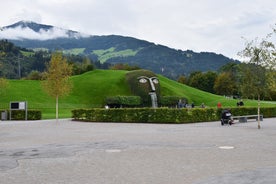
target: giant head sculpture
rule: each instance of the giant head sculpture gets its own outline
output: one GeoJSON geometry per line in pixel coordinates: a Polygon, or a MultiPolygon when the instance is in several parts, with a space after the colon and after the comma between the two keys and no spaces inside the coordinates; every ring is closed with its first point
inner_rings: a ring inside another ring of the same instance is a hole
{"type": "Polygon", "coordinates": [[[130,87],[131,91],[134,95],[140,96],[142,98],[142,102],[144,106],[150,106],[152,105],[151,98],[150,94],[155,93],[157,97],[158,100],[160,96],[160,86],[159,81],[157,77],[153,72],[146,70],[136,70],[128,73],[126,76],[127,81],[130,87]]]}

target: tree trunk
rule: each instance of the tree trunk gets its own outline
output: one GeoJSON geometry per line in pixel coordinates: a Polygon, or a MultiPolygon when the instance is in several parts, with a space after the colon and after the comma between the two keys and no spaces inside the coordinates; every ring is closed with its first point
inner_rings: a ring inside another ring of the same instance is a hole
{"type": "Polygon", "coordinates": [[[258,93],[258,129],[260,129],[261,128],[260,123],[260,96],[258,93]]]}
{"type": "Polygon", "coordinates": [[[58,122],[58,96],[56,96],[56,122],[58,122]]]}

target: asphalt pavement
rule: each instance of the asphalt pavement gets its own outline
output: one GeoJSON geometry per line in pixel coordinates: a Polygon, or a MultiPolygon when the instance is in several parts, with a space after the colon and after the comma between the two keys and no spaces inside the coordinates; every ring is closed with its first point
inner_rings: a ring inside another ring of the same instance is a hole
{"type": "Polygon", "coordinates": [[[237,183],[242,184],[276,184],[276,118],[265,118],[261,123],[261,130],[257,126],[257,122],[252,120],[246,123],[240,123],[230,126],[221,126],[219,122],[212,122],[189,124],[168,124],[116,123],[87,123],[63,119],[58,121],[52,120],[30,121],[0,121],[0,184],[111,184],[223,184],[237,183]]]}

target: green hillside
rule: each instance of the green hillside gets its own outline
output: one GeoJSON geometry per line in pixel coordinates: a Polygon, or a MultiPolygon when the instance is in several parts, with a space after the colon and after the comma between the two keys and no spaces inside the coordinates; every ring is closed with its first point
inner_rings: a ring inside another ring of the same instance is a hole
{"type": "MultiPolygon", "coordinates": [[[[123,63],[149,70],[155,73],[160,74],[172,79],[176,79],[181,75],[186,75],[186,76],[195,71],[216,71],[229,62],[240,63],[239,61],[229,58],[218,53],[208,52],[200,52],[198,53],[191,50],[186,50],[186,51],[170,48],[164,45],[157,44],[148,41],[126,36],[116,35],[105,35],[99,36],[95,35],[91,36],[80,37],[82,34],[75,31],[63,29],[69,37],[63,37],[47,40],[40,40],[29,38],[30,39],[9,40],[17,46],[24,48],[33,49],[35,50],[43,48],[49,51],[62,50],[69,54],[79,54],[84,55],[94,61],[100,61],[101,63],[110,64],[123,63]]],[[[55,26],[39,24],[34,22],[21,21],[14,24],[4,27],[3,30],[8,29],[15,29],[18,27],[27,28],[34,33],[38,33],[41,29],[46,32],[50,32],[55,26]]],[[[17,76],[13,76],[14,79],[17,76]]],[[[37,60],[38,62],[42,60],[37,60]]]]}
{"type": "MultiPolygon", "coordinates": [[[[61,118],[67,118],[71,116],[71,109],[81,108],[103,107],[104,103],[104,99],[108,96],[125,95],[132,95],[128,86],[125,80],[125,74],[129,71],[107,70],[97,70],[80,75],[74,76],[71,78],[74,87],[70,95],[64,98],[61,98],[59,102],[59,113],[61,118]]],[[[41,87],[40,81],[24,80],[9,80],[9,87],[4,94],[0,95],[0,109],[9,109],[9,101],[28,101],[28,109],[38,109],[42,111],[43,119],[51,118],[55,118],[55,101],[44,92],[41,87]]],[[[198,90],[171,80],[162,76],[158,76],[160,81],[161,89],[161,96],[185,96],[189,101],[189,103],[194,102],[197,107],[202,103],[210,107],[216,107],[217,102],[221,102],[223,106],[235,106],[237,101],[220,96],[215,95],[198,90]]],[[[256,101],[245,101],[246,106],[256,106],[256,101]]],[[[271,106],[276,104],[263,103],[264,106],[271,106]]]]}

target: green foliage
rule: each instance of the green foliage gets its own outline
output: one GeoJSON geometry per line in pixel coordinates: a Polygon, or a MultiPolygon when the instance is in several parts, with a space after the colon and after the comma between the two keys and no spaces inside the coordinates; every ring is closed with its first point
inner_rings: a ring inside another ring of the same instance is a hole
{"type": "Polygon", "coordinates": [[[109,68],[109,69],[114,70],[126,70],[129,71],[142,69],[137,66],[131,66],[128,64],[118,63],[114,65],[109,68]]]}
{"type": "MultiPolygon", "coordinates": [[[[99,109],[78,109],[72,110],[72,117],[74,120],[78,120],[90,122],[119,122],[142,123],[190,123],[201,122],[218,121],[221,117],[221,113],[223,109],[211,108],[175,109],[177,108],[160,108],[156,109],[150,108],[130,108],[108,109],[99,109]]],[[[230,108],[232,114],[236,116],[241,115],[256,115],[257,108],[230,108]]],[[[261,113],[265,117],[276,117],[276,107],[272,108],[263,108],[261,113]]]]}
{"type": "Polygon", "coordinates": [[[0,77],[3,77],[11,79],[17,79],[22,77],[26,77],[31,71],[37,71],[41,72],[45,69],[45,65],[46,61],[49,61],[49,53],[44,51],[39,51],[35,52],[31,50],[23,49],[25,48],[20,48],[14,45],[6,40],[0,40],[0,77]]]}
{"type": "MultiPolygon", "coordinates": [[[[240,107],[236,108],[232,107],[233,108],[230,107],[226,109],[228,109],[230,110],[233,116],[251,115],[257,115],[258,108],[256,107],[240,107]]],[[[263,115],[264,118],[267,118],[276,117],[276,107],[264,107],[260,109],[260,114],[263,115]]],[[[217,116],[220,117],[222,112],[223,108],[221,108],[217,110],[217,116]]]]}
{"type": "Polygon", "coordinates": [[[266,82],[267,77],[266,72],[268,72],[268,69],[274,69],[276,56],[275,53],[275,47],[273,43],[267,40],[270,36],[268,35],[266,39],[262,39],[260,42],[256,37],[256,39],[249,42],[248,41],[244,44],[246,45],[244,49],[239,53],[239,55],[247,60],[250,65],[248,65],[248,68],[242,68],[246,71],[243,72],[244,76],[242,82],[242,86],[250,87],[251,88],[250,92],[248,89],[243,88],[242,91],[244,96],[251,96],[258,97],[259,100],[261,96],[266,96],[267,91],[269,91],[269,88],[266,82]]]}
{"type": "Polygon", "coordinates": [[[177,80],[179,83],[186,84],[187,82],[187,80],[185,76],[181,75],[182,76],[179,76],[177,80]]]}
{"type": "MultiPolygon", "coordinates": [[[[40,110],[28,110],[27,113],[27,120],[41,120],[42,118],[42,114],[40,110]]],[[[11,114],[11,119],[14,120],[25,120],[26,113],[25,110],[13,110],[11,114]]],[[[10,115],[10,111],[5,111],[7,112],[6,116],[7,114],[7,119],[9,119],[10,115]]],[[[3,111],[2,109],[1,112],[3,111]]]]}
{"type": "Polygon", "coordinates": [[[94,70],[94,66],[89,58],[85,57],[85,58],[77,56],[72,56],[71,54],[71,56],[67,56],[67,58],[69,57],[70,59],[70,61],[69,62],[72,67],[72,75],[77,75],[82,74],[86,72],[94,70]],[[79,60],[74,60],[77,58],[79,60]]]}
{"type": "Polygon", "coordinates": [[[205,72],[208,71],[217,71],[220,67],[229,62],[239,62],[224,56],[220,54],[204,52],[197,53],[190,50],[185,51],[173,49],[165,46],[155,44],[150,42],[129,37],[114,35],[107,36],[94,36],[76,39],[71,39],[61,38],[49,41],[26,40],[22,41],[12,41],[21,47],[30,48],[45,48],[51,51],[57,48],[65,50],[80,48],[86,48],[83,52],[85,54],[90,58],[95,61],[107,62],[112,64],[119,63],[127,63],[134,66],[136,65],[142,68],[144,68],[163,75],[172,79],[177,79],[178,76],[182,74],[187,75],[196,70],[205,72]]]}
{"type": "MultiPolygon", "coordinates": [[[[156,77],[156,76],[153,72],[146,70],[134,70],[136,71],[131,71],[126,74],[126,80],[133,94],[141,97],[143,106],[150,106],[151,104],[151,99],[149,95],[149,92],[151,92],[151,88],[150,83],[148,80],[146,83],[140,83],[138,79],[139,77],[144,76],[148,77],[148,78],[152,77],[156,77]]],[[[161,98],[160,97],[160,84],[158,83],[159,84],[155,84],[157,99],[161,98]]]]}
{"type": "MultiPolygon", "coordinates": [[[[131,96],[135,95],[130,91],[130,87],[126,81],[126,75],[129,71],[115,70],[93,70],[93,71],[85,73],[81,75],[72,76],[70,79],[73,85],[71,93],[67,96],[59,99],[59,113],[60,117],[65,118],[71,117],[71,110],[81,108],[100,108],[104,106],[106,97],[111,96],[131,96]]],[[[55,100],[45,93],[41,87],[41,81],[33,80],[6,80],[9,82],[9,86],[6,90],[6,92],[1,94],[0,101],[0,109],[8,109],[10,101],[27,101],[29,109],[37,109],[41,111],[43,119],[55,118],[55,100]]],[[[184,85],[160,75],[158,77],[160,84],[160,96],[174,96],[184,98],[198,106],[203,102],[208,107],[216,107],[219,100],[222,104],[222,107],[236,107],[237,100],[226,98],[222,96],[215,95],[184,85]]],[[[252,106],[256,106],[257,102],[255,101],[243,99],[245,107],[252,106]]],[[[275,102],[261,102],[262,107],[271,107],[276,106],[275,102]]]]}
{"type": "Polygon", "coordinates": [[[113,96],[111,97],[107,97],[106,100],[106,104],[112,107],[137,107],[141,105],[141,97],[137,96],[113,96]]]}
{"type": "Polygon", "coordinates": [[[43,78],[43,73],[42,73],[38,71],[31,71],[31,73],[25,78],[28,80],[42,80],[43,78]]]}
{"type": "Polygon", "coordinates": [[[43,81],[43,87],[46,92],[47,93],[51,96],[56,99],[56,119],[58,119],[58,111],[59,97],[65,96],[69,94],[71,92],[72,88],[72,84],[70,80],[70,76],[72,72],[72,66],[68,64],[66,60],[63,56],[61,52],[55,52],[52,56],[46,72],[45,75],[45,81],[43,81]]]}
{"type": "Polygon", "coordinates": [[[14,45],[13,43],[9,42],[6,40],[0,40],[0,50],[1,56],[8,55],[18,55],[20,53],[19,48],[14,45]]]}
{"type": "Polygon", "coordinates": [[[176,107],[180,99],[183,103],[184,101],[187,105],[188,102],[188,99],[184,98],[186,97],[172,96],[161,96],[160,99],[160,104],[161,106],[172,107],[176,107]]]}
{"type": "Polygon", "coordinates": [[[218,120],[215,109],[186,109],[164,108],[159,108],[155,109],[151,108],[120,108],[118,109],[77,109],[72,111],[72,118],[75,120],[81,120],[91,122],[119,122],[142,123],[189,123],[210,121],[214,121],[218,120]]]}
{"type": "Polygon", "coordinates": [[[79,55],[84,53],[85,48],[75,48],[71,49],[63,50],[63,53],[66,54],[79,55]]]}
{"type": "Polygon", "coordinates": [[[71,90],[72,87],[69,78],[72,72],[72,67],[67,63],[66,58],[64,58],[61,52],[57,52],[52,55],[49,65],[45,74],[45,81],[43,81],[43,86],[47,93],[54,98],[64,96],[69,94],[71,90]]]}
{"type": "Polygon", "coordinates": [[[120,57],[124,57],[135,56],[140,49],[134,50],[130,49],[120,50],[116,50],[115,46],[105,50],[94,50],[93,49],[92,54],[94,54],[98,56],[98,60],[102,63],[106,62],[108,59],[113,58],[120,57]]]}
{"type": "Polygon", "coordinates": [[[214,93],[214,89],[213,88],[215,81],[217,77],[217,74],[214,72],[210,72],[210,71],[205,73],[199,72],[194,72],[190,74],[188,81],[188,85],[194,87],[198,89],[212,93],[214,93]]]}
{"type": "Polygon", "coordinates": [[[214,89],[215,93],[221,95],[225,95],[229,96],[233,95],[235,90],[236,90],[235,81],[231,73],[227,72],[222,72],[224,73],[219,74],[215,81],[214,85],[214,89]]]}
{"type": "MultiPolygon", "coordinates": [[[[266,73],[267,75],[267,81],[266,79],[268,88],[271,92],[276,92],[276,70],[271,70],[266,73]]],[[[276,64],[276,61],[275,62],[276,64]]]]}
{"type": "Polygon", "coordinates": [[[0,95],[1,95],[5,92],[6,92],[7,89],[9,85],[9,81],[8,80],[4,78],[0,78],[0,95]]]}

